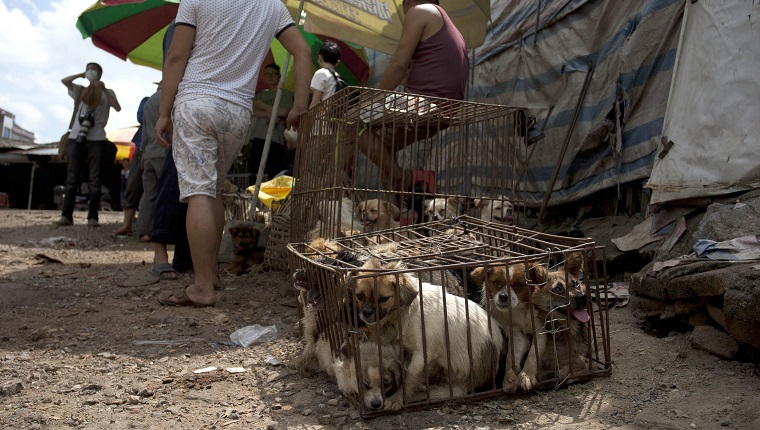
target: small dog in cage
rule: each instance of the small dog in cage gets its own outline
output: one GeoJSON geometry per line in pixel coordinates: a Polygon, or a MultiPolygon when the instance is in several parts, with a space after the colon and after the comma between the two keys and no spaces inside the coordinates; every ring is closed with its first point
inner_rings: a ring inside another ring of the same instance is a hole
{"type": "Polygon", "coordinates": [[[446,198],[440,198],[428,199],[423,202],[423,222],[447,220],[460,214],[461,201],[456,197],[450,197],[446,198]]]}
{"type": "MultiPolygon", "coordinates": [[[[481,304],[501,326],[507,336],[512,336],[508,346],[506,372],[502,387],[505,392],[515,392],[518,386],[527,391],[535,385],[539,366],[535,351],[529,349],[534,346],[530,339],[543,325],[543,319],[538,319],[538,311],[533,311],[531,297],[541,281],[537,263],[522,263],[509,266],[505,264],[479,267],[472,271],[471,275],[478,284],[482,285],[481,304]]],[[[540,333],[537,342],[540,356],[546,342],[540,333]]]]}
{"type": "Polygon", "coordinates": [[[316,224],[309,232],[307,236],[309,241],[321,237],[330,237],[328,238],[341,237],[361,233],[364,227],[361,221],[354,216],[354,212],[355,206],[352,200],[348,198],[342,198],[340,201],[329,199],[318,204],[318,219],[316,224]]]}
{"type": "MultiPolygon", "coordinates": [[[[305,346],[303,352],[290,364],[298,370],[303,371],[317,363],[319,368],[332,376],[334,372],[333,360],[329,344],[324,334],[318,326],[316,313],[324,308],[324,304],[319,287],[309,278],[309,274],[305,268],[295,270],[292,276],[293,287],[299,292],[299,303],[303,311],[303,315],[300,322],[303,333],[305,346]]],[[[333,329],[344,330],[348,327],[355,327],[360,328],[363,324],[353,317],[357,314],[352,310],[353,303],[347,300],[342,302],[340,321],[336,322],[338,326],[333,329]]],[[[317,260],[322,264],[330,265],[351,264],[360,265],[356,254],[345,250],[335,251],[335,258],[321,257],[317,260]]]]}
{"type": "Polygon", "coordinates": [[[475,199],[474,203],[474,207],[480,210],[478,216],[482,221],[497,222],[503,224],[512,225],[514,222],[514,206],[506,196],[502,195],[498,195],[493,199],[475,199]]]}
{"type": "Polygon", "coordinates": [[[263,249],[258,247],[258,243],[260,231],[251,225],[245,224],[241,224],[228,229],[232,238],[233,249],[230,263],[226,270],[230,274],[240,275],[246,272],[251,264],[260,263],[263,259],[263,249]]]}
{"type": "Polygon", "coordinates": [[[588,301],[584,286],[579,280],[583,265],[583,254],[578,251],[568,254],[563,267],[551,270],[538,266],[539,273],[546,281],[533,295],[533,303],[543,321],[547,347],[541,357],[541,379],[557,378],[564,379],[573,370],[577,372],[587,365],[583,354],[588,350],[587,325],[590,320],[590,315],[587,309],[588,301]]]}
{"type": "Polygon", "coordinates": [[[341,358],[335,360],[333,366],[336,379],[339,389],[347,396],[359,396],[358,380],[362,382],[363,395],[361,399],[368,410],[397,410],[404,404],[400,401],[402,378],[402,365],[399,359],[398,344],[381,344],[379,353],[377,342],[360,341],[358,347],[361,360],[359,366],[362,374],[357,378],[355,361],[357,357],[349,343],[344,343],[341,349],[341,358]]]}
{"type": "Polygon", "coordinates": [[[361,221],[365,233],[392,228],[400,227],[400,209],[394,204],[382,199],[368,199],[357,204],[356,208],[357,216],[361,221]]]}
{"type": "MultiPolygon", "coordinates": [[[[442,287],[421,281],[410,273],[399,273],[351,279],[349,284],[353,293],[360,319],[365,322],[369,340],[381,339],[384,343],[399,342],[404,350],[409,352],[409,361],[406,365],[405,389],[409,393],[424,391],[428,377],[425,372],[426,368],[434,367],[442,369],[455,397],[464,395],[487,383],[495,372],[501,354],[504,337],[497,323],[491,320],[486,311],[474,303],[467,307],[465,298],[442,292],[442,287]],[[424,315],[424,333],[421,321],[424,315]],[[421,284],[421,292],[417,291],[421,284]]],[[[401,270],[405,268],[398,262],[384,264],[376,259],[370,259],[361,267],[366,269],[401,270]]],[[[430,389],[431,398],[448,398],[448,384],[446,389],[430,389]]],[[[360,271],[359,275],[372,273],[360,271]]]]}

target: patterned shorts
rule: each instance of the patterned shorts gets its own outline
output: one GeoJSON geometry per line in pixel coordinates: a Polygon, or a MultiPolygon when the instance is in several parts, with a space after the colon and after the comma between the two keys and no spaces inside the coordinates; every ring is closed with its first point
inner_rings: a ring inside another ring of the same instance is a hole
{"type": "Polygon", "coordinates": [[[228,171],[237,157],[246,141],[251,120],[250,111],[244,108],[215,97],[203,97],[175,104],[172,114],[173,128],[173,154],[178,173],[178,179],[180,191],[180,201],[185,202],[188,197],[195,195],[205,195],[214,198],[220,194],[228,171]]]}

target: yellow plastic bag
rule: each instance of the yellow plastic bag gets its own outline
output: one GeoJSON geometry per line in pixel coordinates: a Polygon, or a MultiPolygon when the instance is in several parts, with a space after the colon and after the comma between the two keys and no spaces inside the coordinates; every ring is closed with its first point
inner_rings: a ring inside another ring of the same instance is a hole
{"type": "MultiPolygon", "coordinates": [[[[281,201],[285,199],[290,193],[294,185],[295,180],[292,176],[283,175],[262,183],[258,198],[261,202],[272,210],[276,210],[279,206],[281,201]]],[[[255,185],[251,185],[245,190],[252,194],[255,192],[255,185]]]]}

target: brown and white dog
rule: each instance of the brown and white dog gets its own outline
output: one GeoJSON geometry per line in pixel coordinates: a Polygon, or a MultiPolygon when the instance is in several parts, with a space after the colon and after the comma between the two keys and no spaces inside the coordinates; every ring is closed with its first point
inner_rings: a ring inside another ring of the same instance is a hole
{"type": "Polygon", "coordinates": [[[226,269],[230,274],[240,275],[246,272],[251,264],[260,263],[263,261],[263,253],[264,249],[258,247],[258,243],[260,231],[251,225],[245,224],[240,224],[229,229],[232,240],[233,248],[230,265],[226,269]]]}
{"type": "MultiPolygon", "coordinates": [[[[567,357],[555,354],[560,348],[569,352],[569,342],[578,342],[575,351],[585,351],[585,335],[584,324],[591,319],[586,309],[586,297],[578,281],[583,265],[583,255],[577,251],[568,255],[563,267],[550,271],[538,263],[520,263],[509,267],[509,273],[504,265],[478,268],[472,272],[473,279],[483,282],[483,303],[508,334],[522,333],[529,342],[527,347],[517,335],[513,339],[514,349],[508,352],[508,369],[519,372],[516,383],[524,390],[530,390],[536,386],[541,371],[543,380],[547,369],[557,368],[557,376],[564,377],[569,371],[569,366],[559,366],[557,362],[569,364],[567,357]],[[552,353],[547,353],[547,349],[553,349],[552,353]]],[[[504,391],[512,391],[517,387],[509,371],[504,382],[504,391]]],[[[582,360],[573,358],[573,368],[579,371],[582,360]]]]}
{"type": "MultiPolygon", "coordinates": [[[[399,262],[383,264],[378,259],[370,259],[362,267],[366,272],[359,272],[349,280],[349,288],[353,293],[355,305],[360,319],[366,324],[368,339],[385,343],[399,342],[402,349],[409,352],[409,361],[406,367],[405,389],[408,394],[425,390],[430,368],[441,369],[455,396],[461,396],[488,382],[495,372],[502,349],[503,335],[497,323],[492,321],[485,310],[473,303],[467,306],[467,299],[443,292],[442,287],[424,282],[409,273],[378,274],[378,268],[383,272],[405,269],[399,262]],[[421,321],[424,317],[424,331],[421,321]]],[[[431,390],[431,395],[448,397],[448,389],[431,390]]]]}
{"type": "Polygon", "coordinates": [[[514,206],[506,196],[502,195],[499,195],[492,199],[475,199],[474,203],[474,207],[479,209],[479,218],[484,221],[495,222],[503,224],[512,225],[514,222],[514,206]]]}
{"type": "Polygon", "coordinates": [[[370,199],[358,203],[356,207],[356,216],[361,222],[363,226],[363,232],[367,233],[401,226],[400,225],[400,209],[395,205],[385,200],[377,199],[370,199]]]}
{"type": "Polygon", "coordinates": [[[481,304],[501,326],[507,338],[511,339],[508,346],[506,371],[502,388],[506,392],[514,392],[519,384],[522,389],[530,390],[535,383],[538,369],[538,363],[535,358],[523,367],[522,362],[531,346],[531,339],[538,328],[542,328],[542,320],[537,319],[532,309],[531,297],[538,281],[530,278],[537,276],[531,270],[536,264],[521,263],[509,266],[505,264],[478,267],[471,272],[471,276],[477,284],[482,286],[481,304]]]}

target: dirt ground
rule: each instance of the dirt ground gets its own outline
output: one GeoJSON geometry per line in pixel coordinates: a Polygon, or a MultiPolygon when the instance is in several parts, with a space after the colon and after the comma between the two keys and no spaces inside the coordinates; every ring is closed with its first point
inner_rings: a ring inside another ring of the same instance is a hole
{"type": "Polygon", "coordinates": [[[610,310],[611,336],[614,365],[611,375],[557,390],[452,405],[365,420],[326,376],[306,377],[282,365],[302,349],[296,330],[296,302],[285,273],[273,272],[224,277],[216,308],[164,308],[156,300],[161,291],[178,288],[190,281],[189,277],[134,287],[119,286],[127,280],[145,279],[152,257],[151,247],[133,238],[117,238],[109,235],[119,224],[121,213],[103,213],[100,228],[87,229],[84,213],[76,213],[74,227],[53,228],[58,211],[0,211],[0,428],[164,429],[347,428],[442,428],[673,429],[760,428],[760,380],[757,365],[725,361],[691,348],[688,334],[674,333],[662,339],[641,331],[628,307],[610,310]],[[273,342],[244,348],[230,345],[229,336],[236,329],[254,324],[277,326],[278,336],[273,342]],[[209,367],[219,370],[195,374],[195,370],[209,367]],[[225,370],[242,367],[241,374],[225,370]],[[53,264],[40,254],[63,263],[53,264]]]}

